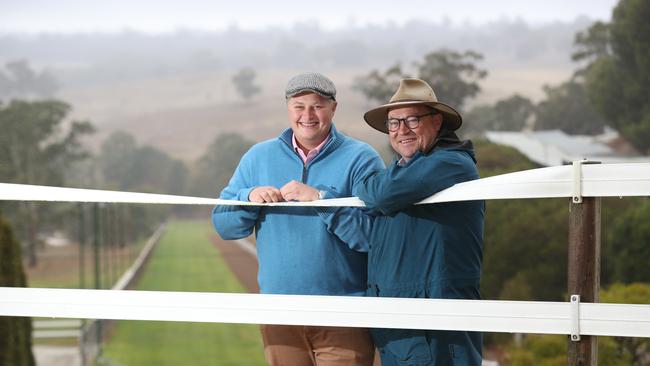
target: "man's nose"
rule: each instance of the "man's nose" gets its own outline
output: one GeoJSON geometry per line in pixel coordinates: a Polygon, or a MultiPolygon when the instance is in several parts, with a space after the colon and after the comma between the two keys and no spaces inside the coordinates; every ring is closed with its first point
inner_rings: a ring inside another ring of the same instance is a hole
{"type": "Polygon", "coordinates": [[[303,119],[310,120],[314,119],[315,117],[315,110],[312,108],[305,108],[303,111],[303,119]]]}

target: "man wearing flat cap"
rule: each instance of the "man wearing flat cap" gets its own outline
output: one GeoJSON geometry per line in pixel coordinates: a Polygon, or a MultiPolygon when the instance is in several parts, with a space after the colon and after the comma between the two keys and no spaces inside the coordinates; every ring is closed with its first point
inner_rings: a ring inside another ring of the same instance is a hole
{"type": "MultiPolygon", "coordinates": [[[[242,158],[228,185],[221,193],[219,198],[264,203],[284,201],[302,201],[329,198],[325,188],[335,190],[339,196],[352,196],[354,190],[371,172],[385,167],[378,155],[369,145],[353,139],[337,131],[332,121],[337,106],[335,86],[331,80],[318,73],[304,73],[290,79],[285,90],[290,126],[279,137],[254,145],[242,158]]],[[[362,296],[365,292],[367,281],[367,241],[360,232],[335,235],[310,207],[246,206],[217,206],[213,211],[212,219],[217,232],[226,240],[243,238],[255,231],[259,265],[258,280],[261,294],[332,295],[362,296]]],[[[372,365],[374,348],[366,329],[308,326],[263,325],[261,329],[267,361],[272,365],[372,365]]]]}
{"type": "MultiPolygon", "coordinates": [[[[391,146],[400,157],[389,167],[367,176],[353,193],[366,203],[367,208],[374,211],[374,215],[365,215],[363,211],[352,208],[339,208],[335,210],[316,209],[335,233],[351,231],[350,227],[356,227],[369,241],[368,283],[367,296],[380,297],[436,298],[453,299],[480,299],[479,287],[482,259],[484,208],[484,201],[471,201],[416,205],[419,201],[456,184],[478,178],[472,142],[459,140],[454,131],[461,126],[462,118],[455,109],[438,101],[431,87],[424,81],[417,79],[402,79],[397,91],[388,103],[367,112],[363,118],[373,128],[388,135],[391,146]]],[[[386,329],[371,329],[371,336],[380,353],[382,366],[403,365],[481,365],[482,336],[479,332],[427,330],[386,329]]],[[[331,189],[328,195],[336,197],[338,193],[331,189]]]]}

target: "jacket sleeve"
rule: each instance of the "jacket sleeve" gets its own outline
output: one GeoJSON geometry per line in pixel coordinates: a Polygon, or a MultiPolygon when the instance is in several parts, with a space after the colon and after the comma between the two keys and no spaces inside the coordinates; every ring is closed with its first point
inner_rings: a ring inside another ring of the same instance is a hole
{"type": "MultiPolygon", "coordinates": [[[[315,207],[316,211],[326,225],[328,231],[337,237],[355,251],[365,252],[369,251],[370,239],[374,217],[373,213],[364,208],[344,207],[315,207]]],[[[359,156],[355,158],[355,164],[351,172],[350,181],[351,191],[354,191],[356,186],[362,184],[365,177],[375,171],[379,171],[384,169],[384,165],[378,154],[371,147],[365,147],[359,156]]],[[[324,198],[339,198],[343,196],[331,187],[320,185],[315,187],[326,193],[324,198]]]]}
{"type": "MultiPolygon", "coordinates": [[[[374,219],[374,215],[368,210],[364,208],[348,207],[313,207],[326,226],[327,231],[339,238],[343,242],[347,244],[350,249],[361,252],[368,252],[370,247],[370,240],[374,219]]],[[[339,198],[340,196],[337,192],[329,188],[322,186],[318,186],[319,189],[325,192],[325,198],[339,198]]]]}
{"type": "MultiPolygon", "coordinates": [[[[223,239],[228,240],[239,239],[251,235],[255,227],[261,207],[237,206],[225,206],[217,205],[212,212],[212,222],[216,230],[223,239]]],[[[243,157],[228,184],[221,193],[220,198],[232,200],[247,201],[250,191],[256,187],[253,184],[252,165],[250,156],[247,152],[243,157]]]]}
{"type": "Polygon", "coordinates": [[[478,174],[473,160],[467,152],[453,150],[440,150],[428,155],[417,153],[405,166],[399,166],[396,162],[388,169],[375,172],[365,178],[363,184],[359,185],[355,193],[369,208],[375,209],[384,214],[390,214],[401,210],[457,183],[477,179],[478,174]]]}

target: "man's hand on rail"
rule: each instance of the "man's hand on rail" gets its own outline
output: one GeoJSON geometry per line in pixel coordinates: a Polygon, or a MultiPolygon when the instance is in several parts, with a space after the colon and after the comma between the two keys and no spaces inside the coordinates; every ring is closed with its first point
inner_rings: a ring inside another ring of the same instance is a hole
{"type": "Polygon", "coordinates": [[[319,191],[316,189],[300,182],[293,180],[280,188],[280,192],[282,193],[282,197],[287,201],[313,201],[319,199],[319,191]]]}
{"type": "Polygon", "coordinates": [[[259,203],[266,203],[279,202],[284,201],[283,196],[279,189],[272,186],[260,186],[252,190],[249,194],[249,201],[259,203]]]}

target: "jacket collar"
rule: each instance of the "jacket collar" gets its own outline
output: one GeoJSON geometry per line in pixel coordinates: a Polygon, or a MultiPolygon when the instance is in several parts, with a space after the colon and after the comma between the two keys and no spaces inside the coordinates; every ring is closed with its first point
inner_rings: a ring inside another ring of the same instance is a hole
{"type": "Polygon", "coordinates": [[[455,150],[462,151],[468,154],[476,164],[475,152],[474,154],[473,144],[471,140],[460,140],[454,131],[446,129],[442,129],[434,142],[433,146],[427,153],[419,151],[406,163],[401,157],[397,156],[396,163],[399,166],[406,166],[408,163],[421,156],[428,156],[434,154],[438,151],[445,150],[455,150]]]}

